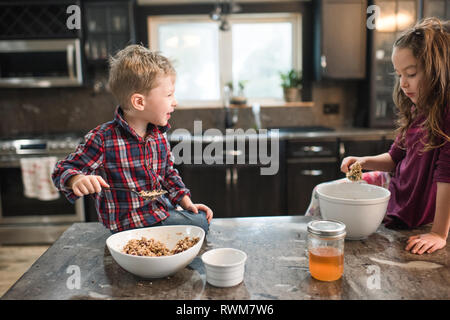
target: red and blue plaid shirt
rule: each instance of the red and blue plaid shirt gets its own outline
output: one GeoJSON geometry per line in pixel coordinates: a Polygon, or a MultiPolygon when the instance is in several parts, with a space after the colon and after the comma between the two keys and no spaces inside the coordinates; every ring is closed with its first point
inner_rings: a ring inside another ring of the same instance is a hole
{"type": "Polygon", "coordinates": [[[177,170],[173,168],[173,159],[166,133],[170,126],[160,127],[149,124],[147,130],[147,135],[145,139],[138,135],[126,122],[123,118],[123,111],[119,106],[115,113],[115,119],[97,127],[89,132],[85,137],[84,143],[80,144],[74,152],[56,164],[52,177],[55,186],[65,194],[69,201],[73,203],[78,197],[65,185],[72,176],[80,174],[89,175],[100,175],[111,187],[130,188],[140,191],[144,190],[165,189],[169,192],[155,201],[145,200],[131,192],[104,189],[99,193],[93,194],[99,220],[113,232],[142,227],[150,226],[169,217],[167,204],[169,200],[175,205],[186,195],[190,196],[190,192],[185,186],[177,170]]]}

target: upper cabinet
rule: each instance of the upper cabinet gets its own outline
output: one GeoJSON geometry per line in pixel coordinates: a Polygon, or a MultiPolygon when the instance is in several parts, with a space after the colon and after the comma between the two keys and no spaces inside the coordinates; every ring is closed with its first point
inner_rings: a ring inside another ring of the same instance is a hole
{"type": "Polygon", "coordinates": [[[80,6],[80,0],[71,0],[25,1],[4,1],[0,0],[0,40],[12,40],[27,39],[31,40],[38,39],[55,39],[80,38],[80,33],[79,29],[71,28],[67,28],[67,21],[70,15],[68,8],[73,5],[80,6]]]}
{"type": "Polygon", "coordinates": [[[107,2],[85,2],[85,48],[85,53],[87,60],[91,62],[96,61],[105,61],[110,55],[114,55],[119,50],[130,44],[135,43],[134,19],[133,15],[134,9],[134,1],[111,1],[107,2]]]}
{"type": "Polygon", "coordinates": [[[400,36],[402,32],[411,27],[418,21],[418,14],[419,2],[415,0],[376,0],[375,3],[380,9],[380,15],[376,24],[376,29],[373,30],[373,49],[371,53],[371,65],[370,106],[370,127],[394,127],[396,108],[392,98],[392,94],[395,82],[394,71],[391,60],[393,45],[396,39],[400,36]]]}
{"type": "Polygon", "coordinates": [[[396,113],[396,107],[393,101],[392,96],[395,80],[393,74],[394,70],[391,59],[393,44],[403,31],[413,26],[421,19],[427,17],[436,17],[444,20],[448,20],[450,16],[450,0],[375,0],[374,4],[380,8],[380,15],[376,24],[376,28],[373,32],[372,41],[373,50],[371,50],[370,58],[371,62],[370,93],[370,112],[369,127],[382,127],[393,128],[395,125],[396,113]]]}
{"type": "Polygon", "coordinates": [[[439,18],[443,20],[449,20],[450,18],[450,0],[424,0],[423,9],[423,13],[424,17],[435,17],[439,18]]]}
{"type": "Polygon", "coordinates": [[[326,78],[331,79],[363,79],[366,75],[366,18],[367,0],[321,0],[319,1],[314,1],[315,5],[315,69],[316,79],[326,78]]]}

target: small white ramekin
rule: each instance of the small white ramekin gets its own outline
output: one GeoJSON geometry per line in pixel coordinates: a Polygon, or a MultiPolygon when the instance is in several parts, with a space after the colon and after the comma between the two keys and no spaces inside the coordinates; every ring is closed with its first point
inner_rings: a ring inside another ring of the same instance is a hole
{"type": "Polygon", "coordinates": [[[237,285],[243,281],[245,268],[245,264],[247,257],[246,253],[240,250],[232,248],[218,248],[206,252],[201,256],[206,269],[206,281],[210,284],[217,287],[229,287],[237,285]]]}

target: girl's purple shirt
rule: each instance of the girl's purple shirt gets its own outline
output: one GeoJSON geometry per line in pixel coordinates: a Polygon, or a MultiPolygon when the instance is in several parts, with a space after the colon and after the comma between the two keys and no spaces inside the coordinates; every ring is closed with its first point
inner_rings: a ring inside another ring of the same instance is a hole
{"type": "MultiPolygon", "coordinates": [[[[394,173],[389,186],[391,197],[388,205],[387,214],[387,218],[398,218],[410,228],[412,228],[433,222],[436,205],[436,200],[437,182],[450,183],[450,142],[447,141],[444,145],[440,147],[427,152],[423,152],[423,142],[426,138],[426,132],[420,127],[425,117],[418,117],[407,131],[406,136],[406,149],[400,148],[398,144],[399,137],[397,137],[390,149],[389,153],[396,165],[394,173]]],[[[450,112],[448,107],[444,119],[443,130],[446,135],[450,137],[450,112]]]]}

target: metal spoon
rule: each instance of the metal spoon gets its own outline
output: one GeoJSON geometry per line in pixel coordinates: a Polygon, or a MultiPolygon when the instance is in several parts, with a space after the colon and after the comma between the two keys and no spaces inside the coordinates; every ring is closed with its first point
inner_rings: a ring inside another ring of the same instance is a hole
{"type": "Polygon", "coordinates": [[[167,193],[167,191],[165,190],[157,190],[147,191],[143,190],[139,192],[134,189],[127,188],[123,188],[111,187],[110,188],[106,188],[104,189],[111,190],[116,190],[129,192],[133,193],[146,200],[154,200],[162,195],[167,193]]]}

